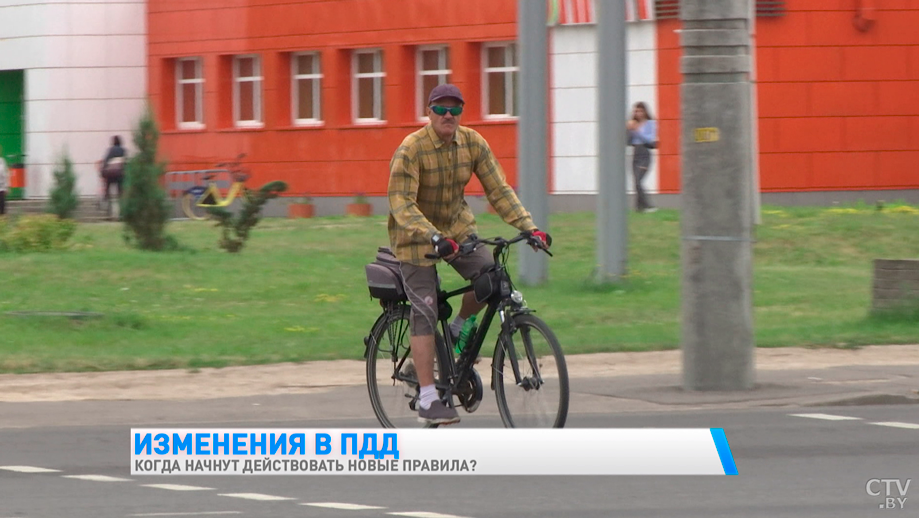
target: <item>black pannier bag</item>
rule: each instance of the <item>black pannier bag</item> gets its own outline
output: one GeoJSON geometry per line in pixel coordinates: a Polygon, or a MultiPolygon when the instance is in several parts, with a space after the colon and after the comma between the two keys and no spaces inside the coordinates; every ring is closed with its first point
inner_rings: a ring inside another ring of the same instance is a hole
{"type": "Polygon", "coordinates": [[[371,297],[387,301],[407,301],[400,267],[400,263],[389,247],[379,247],[375,261],[365,266],[368,287],[371,297]]]}

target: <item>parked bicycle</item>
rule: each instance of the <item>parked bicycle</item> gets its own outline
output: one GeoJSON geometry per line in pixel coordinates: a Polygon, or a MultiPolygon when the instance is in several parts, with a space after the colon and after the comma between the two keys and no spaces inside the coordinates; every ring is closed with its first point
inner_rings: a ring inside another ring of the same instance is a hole
{"type": "MultiPolygon", "coordinates": [[[[467,413],[475,412],[483,398],[483,382],[475,367],[490,327],[497,314],[500,324],[490,374],[490,388],[495,392],[499,413],[505,427],[563,427],[567,417],[569,398],[568,374],[563,352],[553,331],[528,308],[522,294],[516,290],[507,269],[510,246],[521,241],[537,247],[540,241],[525,232],[509,240],[503,238],[483,239],[473,236],[460,246],[457,256],[468,254],[481,245],[494,246],[495,265],[476,277],[471,284],[449,292],[442,290],[438,276],[439,329],[435,335],[435,385],[444,404],[454,406],[454,397],[467,413]],[[452,311],[449,299],[473,290],[478,303],[488,302],[479,326],[458,357],[454,358],[454,342],[448,326],[452,311]]],[[[420,426],[417,414],[420,392],[417,376],[410,356],[409,327],[410,306],[403,287],[399,263],[388,248],[379,248],[376,262],[366,266],[368,285],[372,297],[379,300],[383,311],[364,340],[368,391],[374,412],[382,426],[389,428],[420,426]]]]}
{"type": "Polygon", "coordinates": [[[184,192],[182,198],[182,208],[188,219],[197,220],[209,219],[210,215],[207,209],[214,207],[228,207],[242,190],[249,175],[241,166],[241,160],[247,155],[241,154],[233,161],[216,164],[218,169],[209,171],[202,177],[207,185],[195,185],[184,192]],[[216,176],[222,172],[228,173],[233,180],[225,195],[217,185],[216,176]]]}

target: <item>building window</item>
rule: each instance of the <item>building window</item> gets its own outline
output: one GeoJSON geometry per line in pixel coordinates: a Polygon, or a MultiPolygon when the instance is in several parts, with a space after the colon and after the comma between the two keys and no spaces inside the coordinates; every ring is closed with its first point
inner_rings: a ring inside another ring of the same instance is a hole
{"type": "Polygon", "coordinates": [[[515,44],[494,44],[484,46],[483,53],[483,80],[484,118],[499,118],[514,117],[518,116],[517,105],[517,88],[519,69],[515,44]]]}
{"type": "Polygon", "coordinates": [[[383,70],[383,58],[381,50],[362,50],[354,52],[353,67],[353,109],[354,117],[357,122],[375,122],[384,120],[384,102],[383,89],[385,74],[383,70]]]}
{"type": "Polygon", "coordinates": [[[321,78],[320,57],[318,53],[298,53],[292,55],[291,69],[292,73],[292,85],[291,89],[292,95],[293,119],[296,124],[314,124],[321,121],[320,103],[321,89],[321,78]]]}
{"type": "Polygon", "coordinates": [[[182,128],[204,128],[203,107],[203,86],[204,82],[202,60],[198,58],[184,58],[176,60],[176,107],[177,127],[182,128]]]}
{"type": "Polygon", "coordinates": [[[234,56],[233,70],[234,84],[234,98],[233,107],[236,126],[243,127],[262,127],[262,117],[261,94],[262,78],[260,58],[256,56],[234,56]]]}
{"type": "Polygon", "coordinates": [[[450,83],[451,75],[449,48],[445,46],[423,47],[418,48],[417,61],[418,71],[416,88],[419,117],[423,119],[426,115],[427,99],[432,89],[436,86],[441,84],[450,83]]]}

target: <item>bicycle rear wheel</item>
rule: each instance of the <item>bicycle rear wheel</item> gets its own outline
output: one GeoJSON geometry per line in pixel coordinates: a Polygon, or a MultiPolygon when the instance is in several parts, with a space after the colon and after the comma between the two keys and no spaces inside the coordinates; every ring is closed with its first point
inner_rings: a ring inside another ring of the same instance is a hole
{"type": "MultiPolygon", "coordinates": [[[[369,395],[374,412],[381,425],[386,428],[414,428],[434,427],[438,425],[427,425],[418,420],[418,400],[420,393],[417,375],[411,356],[410,341],[409,306],[402,306],[396,311],[386,314],[378,320],[370,334],[366,362],[366,376],[369,395]]],[[[436,350],[434,372],[435,380],[441,380],[440,366],[444,346],[442,337],[437,333],[435,346],[436,350]]]]}
{"type": "Polygon", "coordinates": [[[194,220],[203,220],[208,219],[210,215],[205,207],[198,206],[197,203],[199,196],[189,192],[186,192],[182,197],[182,207],[183,211],[188,218],[194,220]]]}
{"type": "Polygon", "coordinates": [[[562,428],[566,422],[569,399],[568,373],[563,353],[556,337],[547,324],[533,315],[523,314],[514,317],[515,330],[509,338],[502,335],[494,353],[493,381],[500,415],[507,428],[562,428]],[[519,382],[515,375],[514,363],[519,370],[519,382]]]}

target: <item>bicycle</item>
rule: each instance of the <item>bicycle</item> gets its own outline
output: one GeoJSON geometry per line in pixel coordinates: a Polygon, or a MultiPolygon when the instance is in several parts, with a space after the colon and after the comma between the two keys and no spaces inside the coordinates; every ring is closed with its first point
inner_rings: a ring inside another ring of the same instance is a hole
{"type": "Polygon", "coordinates": [[[218,207],[227,207],[233,202],[242,189],[249,176],[241,166],[241,160],[247,155],[241,154],[233,161],[220,163],[215,166],[219,169],[208,171],[203,178],[208,185],[196,185],[187,189],[182,196],[182,210],[188,218],[194,220],[204,220],[210,218],[209,208],[218,207]],[[214,179],[221,172],[228,172],[233,180],[226,194],[222,195],[221,191],[214,179]]]}
{"type": "MultiPolygon", "coordinates": [[[[495,392],[499,413],[505,427],[563,427],[567,418],[569,395],[568,373],[563,352],[553,331],[528,308],[522,294],[515,289],[506,266],[510,245],[523,241],[537,247],[540,241],[525,232],[509,240],[503,238],[483,239],[473,236],[461,245],[456,257],[468,254],[481,245],[494,246],[494,266],[484,271],[468,285],[452,291],[444,291],[437,275],[439,330],[435,332],[435,384],[440,398],[447,405],[454,406],[454,395],[467,414],[475,412],[483,398],[483,383],[475,367],[479,360],[479,354],[495,316],[499,316],[500,328],[492,360],[490,388],[495,392]],[[448,300],[473,290],[478,302],[488,302],[481,322],[458,357],[454,358],[454,342],[448,324],[453,311],[448,300]]],[[[367,266],[368,287],[373,298],[379,299],[383,311],[364,340],[368,392],[375,415],[384,428],[418,426],[417,409],[420,391],[414,365],[410,362],[409,325],[410,305],[404,291],[397,261],[388,248],[380,248],[377,261],[367,266]]]]}

